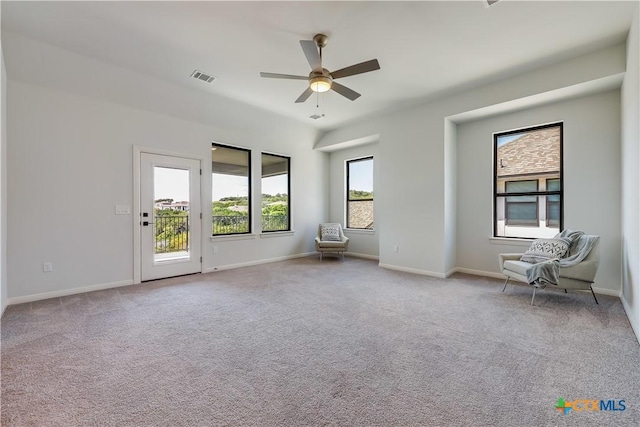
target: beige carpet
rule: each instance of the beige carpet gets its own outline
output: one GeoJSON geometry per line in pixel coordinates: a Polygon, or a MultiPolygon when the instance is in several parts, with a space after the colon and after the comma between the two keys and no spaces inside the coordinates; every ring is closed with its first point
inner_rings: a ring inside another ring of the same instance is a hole
{"type": "Polygon", "coordinates": [[[640,426],[640,349],[618,298],[599,296],[599,306],[588,293],[537,292],[535,308],[529,305],[532,290],[523,285],[510,285],[503,294],[501,281],[464,275],[443,280],[379,269],[375,262],[348,257],[344,260],[310,258],[186,277],[8,307],[2,321],[2,426],[202,426],[217,425],[282,426],[528,426],[565,425],[640,426]],[[560,412],[553,407],[561,396],[567,401],[579,399],[625,399],[626,411],[560,412]]]}

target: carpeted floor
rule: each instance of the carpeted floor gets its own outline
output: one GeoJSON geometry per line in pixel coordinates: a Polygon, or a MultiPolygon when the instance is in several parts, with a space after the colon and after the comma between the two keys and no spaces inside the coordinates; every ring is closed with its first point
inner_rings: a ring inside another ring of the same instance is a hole
{"type": "Polygon", "coordinates": [[[523,285],[509,285],[502,294],[502,281],[459,274],[444,280],[380,269],[368,259],[309,258],[173,279],[8,307],[2,319],[2,426],[199,426],[238,425],[261,426],[528,426],[565,425],[640,426],[640,348],[617,297],[599,296],[600,305],[595,304],[590,294],[539,291],[534,308],[529,305],[532,290],[523,285]],[[562,412],[553,407],[559,399],[625,400],[626,411],[562,412]]]}

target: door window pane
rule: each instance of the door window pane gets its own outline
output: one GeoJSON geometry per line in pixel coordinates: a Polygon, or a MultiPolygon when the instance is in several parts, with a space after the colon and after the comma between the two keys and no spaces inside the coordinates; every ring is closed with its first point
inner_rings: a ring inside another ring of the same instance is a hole
{"type": "Polygon", "coordinates": [[[166,261],[189,257],[189,242],[190,234],[189,211],[189,174],[189,170],[157,166],[154,166],[154,216],[153,220],[155,241],[154,250],[154,261],[166,261]]]}

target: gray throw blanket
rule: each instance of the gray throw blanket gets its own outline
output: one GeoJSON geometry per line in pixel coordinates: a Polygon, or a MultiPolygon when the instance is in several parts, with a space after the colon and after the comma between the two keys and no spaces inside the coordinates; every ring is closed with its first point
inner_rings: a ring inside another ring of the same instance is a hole
{"type": "Polygon", "coordinates": [[[559,282],[559,269],[562,267],[568,267],[576,265],[584,260],[588,255],[599,237],[595,236],[586,235],[581,231],[565,230],[554,237],[563,237],[571,240],[568,257],[561,259],[552,260],[534,264],[526,270],[527,280],[529,284],[539,288],[543,288],[549,284],[558,286],[559,282]]]}

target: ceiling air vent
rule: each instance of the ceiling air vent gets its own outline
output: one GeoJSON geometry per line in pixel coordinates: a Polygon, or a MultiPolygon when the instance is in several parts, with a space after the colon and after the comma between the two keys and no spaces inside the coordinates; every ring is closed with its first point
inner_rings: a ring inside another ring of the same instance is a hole
{"type": "Polygon", "coordinates": [[[323,118],[324,118],[325,115],[323,114],[321,115],[315,114],[308,117],[314,120],[317,120],[323,118]]]}
{"type": "Polygon", "coordinates": [[[215,80],[216,77],[213,76],[202,72],[198,70],[195,70],[191,75],[193,78],[204,81],[208,83],[210,83],[215,80]]]}

